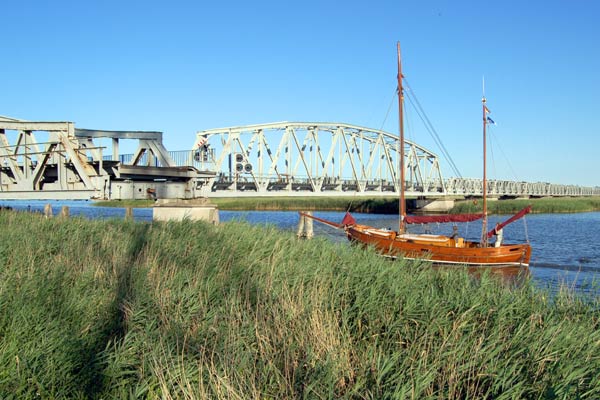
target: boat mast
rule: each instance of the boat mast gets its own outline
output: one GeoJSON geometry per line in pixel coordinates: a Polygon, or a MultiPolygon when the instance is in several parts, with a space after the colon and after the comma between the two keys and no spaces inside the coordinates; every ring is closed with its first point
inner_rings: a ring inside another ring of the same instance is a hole
{"type": "Polygon", "coordinates": [[[398,80],[398,93],[399,115],[399,149],[398,149],[400,176],[400,185],[399,208],[400,212],[399,229],[398,233],[405,233],[405,227],[406,206],[405,197],[405,178],[404,145],[404,135],[403,112],[403,102],[404,96],[403,92],[401,62],[400,43],[397,42],[398,72],[397,78],[398,80]]]}
{"type": "Polygon", "coordinates": [[[482,229],[481,244],[484,248],[488,246],[487,231],[487,188],[486,165],[486,136],[487,118],[487,114],[488,110],[486,106],[486,100],[485,95],[483,92],[482,102],[483,124],[483,180],[482,184],[483,198],[483,212],[482,229]]]}

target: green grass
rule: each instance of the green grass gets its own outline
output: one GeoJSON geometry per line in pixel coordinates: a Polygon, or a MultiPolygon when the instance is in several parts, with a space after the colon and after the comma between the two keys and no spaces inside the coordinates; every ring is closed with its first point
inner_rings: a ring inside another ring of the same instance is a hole
{"type": "Polygon", "coordinates": [[[398,198],[375,198],[327,197],[320,198],[308,197],[293,197],[289,198],[279,197],[257,197],[255,198],[210,198],[211,202],[217,205],[220,209],[233,210],[301,210],[346,211],[378,213],[397,213],[398,209],[398,198]]]}
{"type": "MultiPolygon", "coordinates": [[[[307,211],[316,210],[365,212],[372,213],[398,213],[398,198],[374,198],[324,197],[320,198],[308,197],[249,197],[227,198],[214,198],[210,197],[210,202],[218,206],[219,209],[226,210],[258,210],[262,211],[266,210],[270,211],[279,210],[303,210],[307,211]]],[[[125,207],[129,206],[141,208],[153,206],[154,200],[111,200],[109,201],[99,201],[93,205],[109,207],[125,207]]]]}
{"type": "MultiPolygon", "coordinates": [[[[532,213],[568,213],[583,212],[600,211],[600,197],[568,197],[564,198],[549,198],[488,201],[488,211],[492,214],[513,214],[524,208],[528,205],[532,205],[532,213]]],[[[477,212],[482,210],[482,202],[480,198],[475,201],[471,200],[467,200],[456,202],[455,207],[450,211],[453,213],[468,213],[477,212]]]]}
{"type": "Polygon", "coordinates": [[[594,399],[600,397],[600,316],[598,299],[585,302],[566,289],[552,297],[528,284],[512,290],[486,275],[477,280],[462,272],[435,271],[423,265],[387,261],[370,252],[321,240],[303,241],[275,229],[230,222],[216,227],[199,222],[143,224],[117,220],[49,219],[25,213],[0,211],[0,398],[212,398],[216,399],[343,398],[381,399],[386,398],[442,399],[451,398],[571,398],[594,399]]]}
{"type": "MultiPolygon", "coordinates": [[[[287,210],[300,210],[345,211],[384,214],[398,214],[398,198],[365,198],[361,197],[345,198],[323,197],[324,198],[304,197],[283,198],[279,197],[257,197],[249,198],[241,197],[239,198],[210,198],[211,202],[223,210],[256,210],[260,211],[287,210]]],[[[600,211],[600,197],[591,197],[573,198],[568,197],[564,198],[548,198],[488,201],[489,212],[493,214],[514,214],[526,206],[532,204],[532,213],[563,213],[600,211]]],[[[115,200],[97,202],[93,205],[112,207],[150,207],[154,204],[154,200],[115,200]]],[[[475,200],[457,200],[455,206],[450,213],[470,213],[481,211],[481,199],[475,200]]]]}

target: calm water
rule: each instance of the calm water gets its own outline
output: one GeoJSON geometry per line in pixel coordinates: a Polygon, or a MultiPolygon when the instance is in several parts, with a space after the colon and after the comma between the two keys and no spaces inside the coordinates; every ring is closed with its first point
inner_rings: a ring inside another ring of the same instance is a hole
{"type": "MultiPolygon", "coordinates": [[[[533,248],[530,269],[533,279],[541,286],[555,287],[564,283],[583,291],[597,291],[600,276],[600,212],[571,214],[533,214],[504,228],[504,242],[522,242],[528,239],[533,248]]],[[[59,213],[62,205],[69,206],[71,216],[79,215],[91,218],[124,218],[125,210],[121,208],[97,207],[86,201],[0,201],[0,205],[10,206],[15,209],[42,212],[45,204],[52,204],[55,215],[59,213]]],[[[220,221],[244,220],[257,225],[271,224],[281,229],[295,232],[298,221],[298,213],[293,211],[220,211],[220,221]]],[[[355,213],[354,215],[358,222],[378,227],[396,228],[398,223],[397,215],[380,215],[355,213]]],[[[345,237],[341,232],[315,222],[314,230],[316,235],[325,236],[336,242],[347,243],[345,237]]],[[[408,229],[415,233],[423,233],[430,229],[431,233],[452,234],[452,224],[431,224],[427,227],[421,226],[412,226],[408,229]]],[[[467,238],[478,240],[481,230],[481,221],[459,225],[459,233],[467,238]]],[[[141,221],[152,221],[152,209],[134,209],[134,219],[141,221]]],[[[316,216],[337,222],[342,220],[344,212],[315,212],[316,216]]],[[[490,226],[509,217],[507,216],[490,216],[490,226]]]]}

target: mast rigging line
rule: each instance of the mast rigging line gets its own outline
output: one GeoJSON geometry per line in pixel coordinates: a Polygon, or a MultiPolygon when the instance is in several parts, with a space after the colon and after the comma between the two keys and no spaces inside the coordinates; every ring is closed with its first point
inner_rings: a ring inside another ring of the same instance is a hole
{"type": "MultiPolygon", "coordinates": [[[[513,180],[518,181],[517,175],[513,167],[505,153],[501,144],[496,135],[494,130],[489,129],[488,132],[491,153],[493,158],[493,148],[492,144],[495,143],[508,166],[510,170],[513,175],[513,180]]],[[[523,220],[524,230],[525,239],[527,243],[530,243],[529,238],[528,231],[527,220],[525,215],[523,215],[522,220],[523,220]]]]}
{"type": "Polygon", "coordinates": [[[453,160],[451,156],[444,145],[439,135],[425,112],[412,88],[405,77],[404,80],[408,89],[407,91],[407,97],[417,113],[417,114],[436,143],[440,149],[446,160],[449,164],[453,172],[458,178],[462,178],[462,175],[453,160]]]}
{"type": "Polygon", "coordinates": [[[379,130],[382,131],[386,122],[390,112],[395,100],[395,98],[397,94],[398,89],[396,86],[396,88],[393,95],[391,100],[384,118],[379,130]]]}
{"type": "Polygon", "coordinates": [[[494,131],[495,130],[490,130],[490,145],[495,145],[499,149],[502,156],[504,158],[504,162],[506,162],[513,176],[512,177],[514,181],[519,181],[518,175],[509,160],[504,151],[500,141],[494,131]]]}

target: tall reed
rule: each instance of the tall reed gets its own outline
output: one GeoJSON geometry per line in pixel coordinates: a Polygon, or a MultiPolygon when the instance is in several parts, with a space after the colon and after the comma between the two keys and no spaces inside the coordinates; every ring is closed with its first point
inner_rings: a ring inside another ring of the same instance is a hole
{"type": "Polygon", "coordinates": [[[235,222],[215,227],[199,222],[138,224],[129,222],[46,219],[27,214],[0,212],[0,254],[0,398],[212,398],[218,399],[273,398],[599,398],[600,336],[598,300],[584,301],[565,289],[553,297],[529,284],[509,289],[485,273],[479,280],[461,271],[432,270],[427,264],[385,261],[369,250],[332,244],[323,240],[299,241],[289,233],[235,222]]]}

